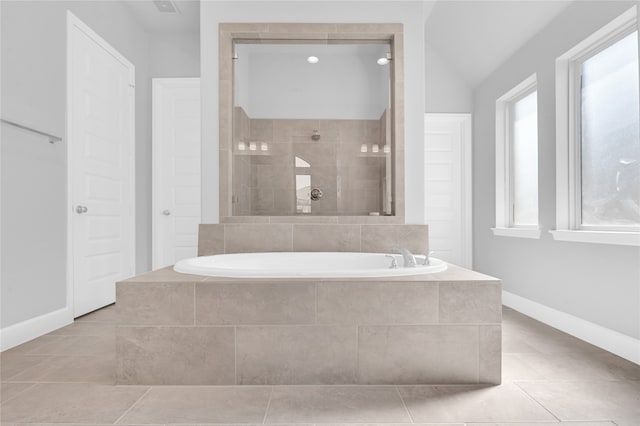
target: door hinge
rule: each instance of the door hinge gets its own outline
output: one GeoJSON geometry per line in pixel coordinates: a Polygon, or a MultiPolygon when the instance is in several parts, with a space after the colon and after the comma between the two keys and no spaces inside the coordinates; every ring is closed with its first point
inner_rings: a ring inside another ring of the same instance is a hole
{"type": "Polygon", "coordinates": [[[136,85],[132,84],[127,85],[131,88],[135,88],[135,86],[136,85]]]}

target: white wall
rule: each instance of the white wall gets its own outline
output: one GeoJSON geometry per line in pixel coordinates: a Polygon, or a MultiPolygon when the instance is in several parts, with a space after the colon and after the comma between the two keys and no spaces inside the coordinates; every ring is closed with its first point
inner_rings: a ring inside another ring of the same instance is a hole
{"type": "Polygon", "coordinates": [[[341,2],[313,1],[304,2],[268,1],[245,2],[241,1],[205,2],[201,3],[201,75],[203,103],[203,125],[202,130],[203,144],[202,183],[203,223],[217,223],[219,219],[218,186],[218,24],[222,22],[333,22],[337,23],[360,22],[392,22],[404,24],[405,69],[405,195],[406,223],[423,223],[423,154],[424,72],[424,31],[423,2],[417,1],[341,2]]]}
{"type": "Polygon", "coordinates": [[[426,39],[425,44],[425,112],[430,113],[470,113],[473,107],[472,96],[472,88],[426,39]]]}
{"type": "Polygon", "coordinates": [[[193,33],[191,34],[149,34],[149,40],[150,46],[149,50],[150,58],[149,62],[150,76],[154,78],[200,77],[200,33],[193,33]]]}
{"type": "Polygon", "coordinates": [[[638,2],[602,2],[575,2],[522,48],[477,88],[474,93],[473,123],[474,269],[501,278],[506,291],[634,338],[640,338],[640,248],[634,247],[554,241],[546,230],[555,229],[555,58],[638,2]],[[495,172],[495,100],[535,71],[538,78],[539,193],[540,221],[543,232],[541,240],[535,240],[493,236],[489,228],[494,227],[495,196],[494,192],[495,172]]]}
{"type": "Polygon", "coordinates": [[[66,183],[65,176],[66,140],[65,134],[66,74],[66,9],[70,10],[111,44],[136,66],[136,240],[137,271],[147,270],[150,263],[150,148],[150,83],[148,66],[149,46],[147,35],[118,1],[1,1],[2,65],[1,97],[3,117],[64,137],[61,143],[51,146],[46,141],[35,142],[32,135],[9,132],[3,124],[2,157],[2,305],[2,328],[64,308],[66,303],[66,241],[66,183]]]}
{"type": "Polygon", "coordinates": [[[388,46],[375,44],[354,46],[344,44],[311,46],[307,44],[294,46],[286,45],[257,45],[241,44],[235,47],[239,58],[234,61],[234,66],[237,71],[234,81],[234,88],[240,96],[235,106],[242,106],[250,118],[289,119],[353,119],[378,120],[389,104],[389,65],[380,66],[375,62],[389,50],[388,46]],[[308,64],[305,58],[313,54],[321,59],[317,64],[308,64]]]}

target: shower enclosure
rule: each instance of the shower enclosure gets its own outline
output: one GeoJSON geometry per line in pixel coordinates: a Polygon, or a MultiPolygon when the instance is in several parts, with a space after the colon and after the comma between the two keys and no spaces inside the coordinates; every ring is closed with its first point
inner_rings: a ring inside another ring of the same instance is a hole
{"type": "Polygon", "coordinates": [[[268,42],[263,40],[258,43],[244,42],[234,44],[233,67],[233,112],[231,209],[233,216],[284,216],[307,215],[339,216],[394,215],[393,189],[394,157],[392,132],[390,44],[378,41],[329,44],[268,42]]]}

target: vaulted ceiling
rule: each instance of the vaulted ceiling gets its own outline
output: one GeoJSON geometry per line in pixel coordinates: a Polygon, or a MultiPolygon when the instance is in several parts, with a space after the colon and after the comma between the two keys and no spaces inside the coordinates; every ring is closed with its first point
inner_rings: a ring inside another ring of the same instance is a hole
{"type": "Polygon", "coordinates": [[[435,2],[426,19],[425,28],[425,39],[470,87],[479,84],[536,34],[567,8],[573,2],[568,0],[538,1],[515,0],[507,1],[465,1],[442,0],[435,2]]]}
{"type": "MultiPolygon", "coordinates": [[[[473,87],[485,79],[524,44],[562,12],[573,1],[567,0],[425,0],[424,4],[425,26],[425,40],[469,86],[473,87]]],[[[157,34],[199,33],[200,21],[200,0],[173,0],[180,12],[176,14],[160,13],[152,0],[123,0],[124,4],[147,32],[157,34]]],[[[283,7],[287,6],[287,1],[280,3],[283,7]]],[[[302,2],[310,0],[291,0],[297,2],[302,2]]]]}

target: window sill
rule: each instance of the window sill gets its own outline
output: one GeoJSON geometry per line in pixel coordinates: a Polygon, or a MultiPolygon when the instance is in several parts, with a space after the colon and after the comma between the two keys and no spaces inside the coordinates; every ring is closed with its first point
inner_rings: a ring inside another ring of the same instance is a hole
{"type": "Polygon", "coordinates": [[[516,237],[520,238],[539,239],[541,235],[541,230],[538,228],[515,228],[491,228],[494,235],[499,236],[516,237]]]}
{"type": "Polygon", "coordinates": [[[580,242],[603,244],[623,245],[634,246],[640,246],[640,233],[636,232],[593,231],[575,230],[550,230],[549,232],[552,234],[554,239],[559,241],[580,242]]]}

